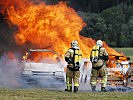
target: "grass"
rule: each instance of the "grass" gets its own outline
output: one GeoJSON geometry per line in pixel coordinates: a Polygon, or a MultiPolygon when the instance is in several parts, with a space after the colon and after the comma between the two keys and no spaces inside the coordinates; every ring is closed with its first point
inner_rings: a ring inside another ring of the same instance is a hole
{"type": "Polygon", "coordinates": [[[40,89],[0,89],[0,100],[132,100],[133,96],[133,92],[128,92],[130,93],[124,92],[105,92],[107,93],[101,92],[85,92],[71,93],[62,91],[58,91],[54,90],[55,91],[40,89]]]}
{"type": "Polygon", "coordinates": [[[120,53],[123,52],[125,56],[126,55],[128,58],[129,56],[132,61],[133,63],[133,48],[113,48],[120,53]]]}

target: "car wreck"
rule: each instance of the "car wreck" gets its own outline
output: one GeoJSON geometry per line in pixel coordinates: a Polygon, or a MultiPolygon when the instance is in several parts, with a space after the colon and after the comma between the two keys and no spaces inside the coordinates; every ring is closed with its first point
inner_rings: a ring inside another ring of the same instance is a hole
{"type": "Polygon", "coordinates": [[[64,68],[61,63],[61,60],[57,52],[51,50],[43,49],[31,49],[23,56],[22,67],[23,65],[22,78],[23,79],[25,84],[28,84],[36,86],[43,86],[47,88],[47,87],[49,88],[54,87],[52,88],[56,87],[60,87],[64,86],[65,81],[65,77],[64,68]]]}
{"type": "Polygon", "coordinates": [[[133,87],[133,64],[131,61],[130,63],[130,58],[125,56],[118,56],[112,55],[108,57],[110,58],[107,66],[108,68],[107,67],[108,73],[108,78],[107,82],[108,80],[108,85],[117,86],[133,87]]]}

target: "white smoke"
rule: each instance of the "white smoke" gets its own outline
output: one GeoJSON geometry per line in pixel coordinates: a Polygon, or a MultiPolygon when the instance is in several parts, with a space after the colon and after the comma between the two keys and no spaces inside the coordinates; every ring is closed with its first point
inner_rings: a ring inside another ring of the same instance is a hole
{"type": "Polygon", "coordinates": [[[0,87],[14,88],[21,87],[21,75],[20,77],[22,69],[22,68],[20,64],[20,63],[17,58],[11,58],[6,54],[8,53],[5,53],[1,56],[0,61],[0,87]]]}

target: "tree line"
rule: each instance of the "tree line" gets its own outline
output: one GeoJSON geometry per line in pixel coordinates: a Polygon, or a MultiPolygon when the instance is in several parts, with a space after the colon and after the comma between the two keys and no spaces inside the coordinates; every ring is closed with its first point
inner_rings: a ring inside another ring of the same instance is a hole
{"type": "Polygon", "coordinates": [[[80,33],[82,35],[86,37],[91,37],[95,39],[101,39],[106,41],[110,46],[117,47],[132,47],[133,45],[133,4],[129,5],[121,3],[122,4],[120,4],[116,6],[111,7],[102,11],[103,12],[97,13],[84,12],[80,11],[78,12],[81,17],[83,18],[87,25],[86,26],[80,33]]]}

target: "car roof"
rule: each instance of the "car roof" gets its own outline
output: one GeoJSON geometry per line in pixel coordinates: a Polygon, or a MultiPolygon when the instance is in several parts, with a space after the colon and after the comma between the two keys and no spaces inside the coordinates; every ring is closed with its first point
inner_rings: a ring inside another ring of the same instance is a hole
{"type": "Polygon", "coordinates": [[[56,53],[58,56],[58,53],[53,50],[43,49],[29,49],[29,52],[49,52],[56,53]]]}

